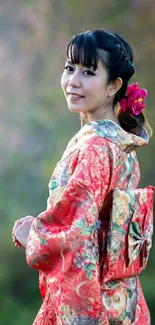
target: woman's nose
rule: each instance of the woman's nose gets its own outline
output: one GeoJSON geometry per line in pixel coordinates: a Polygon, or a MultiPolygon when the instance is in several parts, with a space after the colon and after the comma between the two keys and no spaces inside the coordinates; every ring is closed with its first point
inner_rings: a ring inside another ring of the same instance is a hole
{"type": "Polygon", "coordinates": [[[74,71],[74,73],[70,75],[69,84],[71,87],[75,87],[79,88],[81,84],[80,75],[81,74],[77,71],[74,71]]]}

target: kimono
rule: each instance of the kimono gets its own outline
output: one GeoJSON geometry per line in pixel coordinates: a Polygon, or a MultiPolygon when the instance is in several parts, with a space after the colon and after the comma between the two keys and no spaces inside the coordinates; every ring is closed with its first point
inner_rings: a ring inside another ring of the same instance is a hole
{"type": "Polygon", "coordinates": [[[26,250],[26,259],[30,267],[39,270],[39,285],[43,303],[32,325],[127,325],[132,324],[139,325],[143,324],[150,325],[150,317],[148,308],[143,295],[138,276],[145,267],[151,246],[152,230],[152,200],[154,188],[150,186],[145,189],[137,189],[140,178],[139,164],[136,155],[135,148],[147,145],[149,138],[144,128],[140,136],[127,132],[110,120],[100,120],[91,122],[83,126],[80,130],[70,141],[62,157],[56,166],[49,182],[49,197],[47,201],[47,210],[38,215],[32,224],[29,235],[26,250]],[[129,219],[129,207],[132,212],[133,219],[128,231],[129,219]]]}

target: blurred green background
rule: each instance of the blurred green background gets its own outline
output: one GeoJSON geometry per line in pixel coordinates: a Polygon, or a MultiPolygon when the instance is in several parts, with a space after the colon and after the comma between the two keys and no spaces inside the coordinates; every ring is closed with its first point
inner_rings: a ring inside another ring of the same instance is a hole
{"type": "MultiPolygon", "coordinates": [[[[0,251],[0,325],[26,325],[31,324],[41,303],[38,288],[38,273],[26,266],[24,249],[16,249],[12,243],[11,234],[14,221],[23,216],[30,214],[35,216],[45,209],[48,195],[48,182],[56,163],[61,156],[68,141],[80,127],[79,116],[70,113],[68,109],[60,87],[60,80],[64,65],[66,55],[65,50],[68,40],[75,34],[89,29],[104,28],[119,33],[130,42],[134,50],[136,73],[132,81],[139,82],[140,86],[148,89],[147,115],[154,129],[155,127],[154,91],[155,57],[155,21],[154,17],[155,9],[155,2],[150,0],[116,0],[33,0],[0,0],[0,7],[0,143],[0,184],[1,188],[0,201],[0,236],[1,240],[0,251]]],[[[140,185],[145,186],[149,184],[155,185],[155,170],[154,165],[155,153],[154,149],[155,143],[154,136],[147,147],[138,150],[142,176],[140,185]]],[[[152,324],[155,324],[155,249],[152,249],[147,269],[140,278],[151,313],[152,324]]]]}

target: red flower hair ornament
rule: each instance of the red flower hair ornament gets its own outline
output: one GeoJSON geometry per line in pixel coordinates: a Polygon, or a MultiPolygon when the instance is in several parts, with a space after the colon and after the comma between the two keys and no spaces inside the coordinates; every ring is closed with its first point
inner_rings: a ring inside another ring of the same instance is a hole
{"type": "Polygon", "coordinates": [[[147,97],[147,91],[148,90],[139,88],[138,89],[139,85],[138,83],[134,83],[130,85],[129,85],[126,92],[126,97],[120,100],[120,108],[122,112],[130,111],[132,114],[136,116],[140,114],[145,107],[144,99],[147,97]]]}

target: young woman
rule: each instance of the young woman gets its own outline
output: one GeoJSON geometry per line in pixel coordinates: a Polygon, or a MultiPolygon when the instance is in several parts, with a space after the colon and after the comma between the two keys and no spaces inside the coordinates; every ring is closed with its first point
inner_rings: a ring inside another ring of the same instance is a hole
{"type": "Polygon", "coordinates": [[[67,59],[61,81],[62,88],[70,111],[81,115],[81,129],[70,141],[61,159],[57,164],[49,183],[49,194],[47,210],[43,212],[36,218],[29,216],[22,218],[15,222],[13,229],[13,240],[16,246],[23,245],[26,249],[26,256],[27,262],[30,266],[39,270],[40,282],[40,291],[43,298],[43,303],[33,325],[56,325],[69,324],[76,325],[140,324],[150,325],[149,313],[138,278],[138,273],[145,267],[151,245],[152,228],[152,199],[153,187],[137,190],[140,177],[139,165],[137,159],[135,149],[148,144],[149,136],[144,127],[146,121],[143,112],[145,106],[144,101],[147,94],[146,89],[140,89],[137,83],[128,86],[128,82],[135,71],[132,50],[126,41],[118,35],[103,30],[87,31],[76,36],[70,41],[67,50],[67,59]],[[120,106],[115,114],[115,107],[118,102],[120,106]]]}

